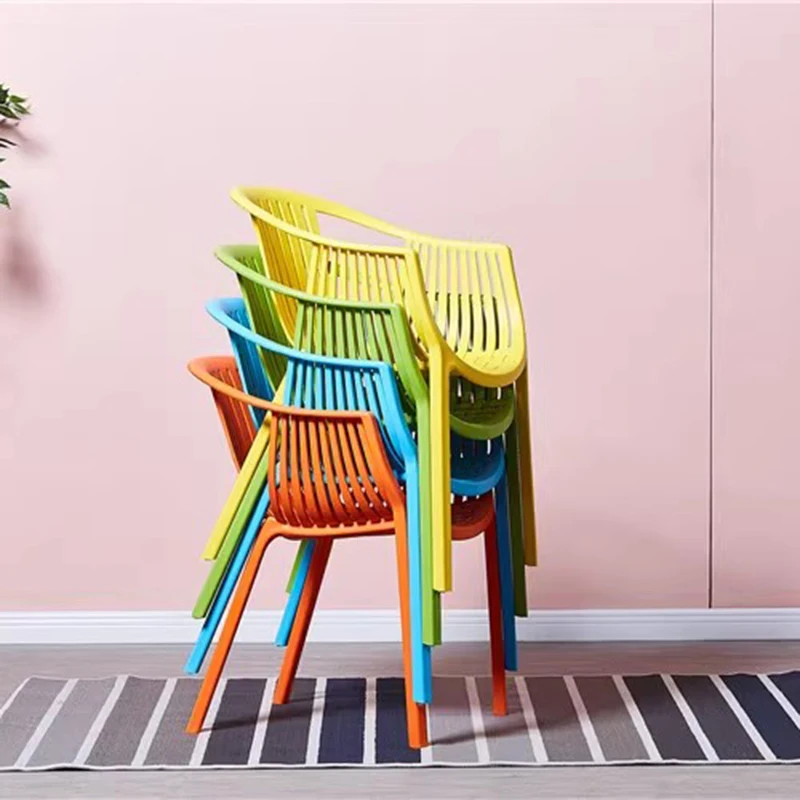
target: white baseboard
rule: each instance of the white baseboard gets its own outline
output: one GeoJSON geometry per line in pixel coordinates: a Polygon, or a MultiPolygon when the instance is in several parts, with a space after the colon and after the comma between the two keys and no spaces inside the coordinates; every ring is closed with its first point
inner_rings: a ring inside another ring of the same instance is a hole
{"type": "MultiPolygon", "coordinates": [[[[800,608],[775,608],[771,609],[729,609],[579,610],[535,611],[527,618],[516,621],[520,641],[630,641],[767,640],[800,639],[800,608]]],[[[0,612],[0,644],[70,644],[187,643],[195,640],[200,624],[185,612],[167,611],[143,611],[139,612],[0,612]]],[[[317,611],[309,635],[310,642],[390,642],[399,640],[398,612],[389,610],[317,611]]],[[[472,641],[487,639],[486,612],[478,610],[451,610],[444,612],[443,637],[445,641],[472,641]]],[[[250,611],[243,619],[237,639],[244,642],[271,642],[280,617],[278,611],[250,611]]]]}

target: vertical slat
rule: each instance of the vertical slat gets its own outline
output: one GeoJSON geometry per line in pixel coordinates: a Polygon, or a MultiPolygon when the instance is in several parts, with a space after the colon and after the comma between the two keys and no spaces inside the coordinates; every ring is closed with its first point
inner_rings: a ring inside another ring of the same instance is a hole
{"type": "Polygon", "coordinates": [[[486,324],[486,351],[491,352],[497,349],[498,341],[498,334],[496,314],[496,308],[494,303],[495,287],[492,273],[487,255],[484,251],[480,251],[480,255],[478,261],[483,280],[484,291],[483,300],[483,307],[486,324]]]}
{"type": "Polygon", "coordinates": [[[398,267],[397,260],[394,256],[381,256],[377,259],[385,268],[387,275],[386,285],[390,293],[389,301],[402,305],[404,294],[403,284],[398,267]]]}
{"type": "Polygon", "coordinates": [[[338,523],[345,523],[349,517],[348,510],[342,500],[337,472],[333,459],[333,448],[331,440],[331,424],[325,420],[320,420],[318,424],[318,433],[321,459],[324,471],[324,481],[327,485],[332,511],[338,523]]]}
{"type": "Polygon", "coordinates": [[[302,494],[302,482],[300,465],[298,455],[298,424],[296,419],[287,414],[286,421],[286,431],[284,435],[288,435],[289,443],[289,456],[288,467],[284,473],[284,479],[288,484],[292,515],[295,521],[291,524],[308,525],[302,494]]]}
{"type": "Polygon", "coordinates": [[[318,505],[323,518],[329,525],[337,522],[337,516],[333,509],[332,491],[335,491],[335,486],[331,486],[326,478],[321,448],[320,431],[321,426],[319,420],[311,420],[309,424],[309,455],[313,469],[313,485],[315,489],[318,505]]]}
{"type": "Polygon", "coordinates": [[[504,348],[510,347],[512,334],[509,310],[509,301],[506,283],[503,278],[499,255],[496,251],[490,256],[494,266],[494,273],[496,276],[496,296],[499,331],[499,335],[498,348],[504,348]]]}
{"type": "Polygon", "coordinates": [[[309,442],[309,421],[305,419],[294,419],[294,426],[298,431],[298,448],[299,464],[295,464],[295,470],[302,475],[302,492],[305,502],[306,518],[309,525],[319,524],[323,517],[317,498],[318,490],[315,484],[314,476],[312,476],[312,457],[309,442]]]}
{"type": "Polygon", "coordinates": [[[350,447],[351,443],[347,423],[338,423],[337,427],[341,458],[343,463],[345,477],[346,489],[354,505],[354,522],[358,523],[364,521],[367,502],[359,485],[358,474],[350,447]]]}
{"type": "Polygon", "coordinates": [[[480,351],[484,346],[484,327],[482,307],[482,289],[480,281],[480,272],[474,251],[470,251],[468,256],[469,260],[470,288],[470,292],[472,307],[470,346],[480,351]]]}
{"type": "Polygon", "coordinates": [[[468,252],[461,247],[458,254],[459,272],[459,283],[458,287],[460,308],[459,315],[458,345],[460,351],[468,351],[470,347],[471,325],[470,321],[471,301],[471,289],[469,279],[469,273],[468,252]]]}
{"type": "Polygon", "coordinates": [[[432,280],[429,294],[431,305],[436,321],[437,326],[444,335],[446,328],[446,265],[443,264],[439,254],[439,249],[434,250],[430,247],[431,253],[431,260],[432,280]]]}
{"type": "Polygon", "coordinates": [[[287,504],[285,496],[287,490],[286,483],[282,478],[281,472],[285,471],[287,463],[286,453],[288,444],[283,435],[285,420],[283,414],[273,413],[271,417],[270,435],[268,449],[268,485],[271,502],[271,512],[281,521],[286,521],[285,508],[287,504]]]}
{"type": "Polygon", "coordinates": [[[347,511],[347,520],[353,522],[358,520],[358,509],[350,493],[348,475],[343,462],[341,442],[341,425],[330,421],[327,427],[331,460],[334,475],[342,502],[347,511]]]}

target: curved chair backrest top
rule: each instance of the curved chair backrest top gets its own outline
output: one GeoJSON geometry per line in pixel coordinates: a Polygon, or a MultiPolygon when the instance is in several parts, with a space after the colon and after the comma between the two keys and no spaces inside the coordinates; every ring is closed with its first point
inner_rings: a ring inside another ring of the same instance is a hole
{"type": "MultiPolygon", "coordinates": [[[[416,325],[426,328],[421,298],[450,349],[457,353],[490,352],[499,349],[515,351],[524,359],[524,321],[510,248],[502,244],[448,240],[406,230],[340,204],[307,195],[275,188],[241,187],[232,191],[233,200],[250,214],[261,245],[265,274],[281,283],[318,294],[357,300],[398,303],[408,310],[416,325]],[[336,217],[399,239],[401,246],[376,246],[343,242],[319,234],[319,215],[336,217]],[[415,285],[415,264],[423,280],[421,288],[415,285]]],[[[294,323],[290,307],[277,302],[279,314],[288,331],[294,323]]],[[[425,341],[431,331],[419,330],[425,341]]]]}
{"type": "Polygon", "coordinates": [[[416,458],[416,446],[406,420],[394,373],[387,363],[334,358],[301,351],[273,341],[253,331],[249,325],[243,301],[239,298],[215,299],[206,305],[211,316],[228,330],[239,362],[245,386],[250,393],[258,395],[258,389],[249,382],[247,376],[259,373],[258,352],[265,352],[276,359],[282,359],[285,365],[284,376],[280,389],[282,401],[291,406],[329,410],[358,410],[374,414],[377,418],[392,460],[398,465],[416,458]],[[241,361],[246,359],[250,361],[242,366],[241,361]]]}

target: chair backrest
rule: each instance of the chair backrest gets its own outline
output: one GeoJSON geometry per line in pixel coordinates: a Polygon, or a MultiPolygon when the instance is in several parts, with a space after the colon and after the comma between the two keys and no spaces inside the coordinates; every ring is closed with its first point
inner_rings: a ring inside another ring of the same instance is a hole
{"type": "MultiPolygon", "coordinates": [[[[262,260],[260,266],[265,277],[297,290],[311,289],[314,293],[341,299],[404,304],[405,287],[403,266],[409,250],[402,246],[376,246],[342,242],[320,235],[318,220],[320,213],[351,220],[356,214],[344,207],[315,198],[277,189],[247,187],[234,189],[232,199],[249,212],[257,234],[262,260]]],[[[288,296],[275,299],[275,307],[285,330],[291,334],[295,326],[296,306],[288,296]]],[[[373,218],[360,215],[365,221],[373,218]]]]}
{"type": "Polygon", "coordinates": [[[281,405],[242,392],[235,360],[231,357],[206,357],[192,360],[189,365],[190,372],[211,388],[218,407],[224,406],[223,424],[227,427],[233,418],[251,425],[247,407],[255,407],[269,414],[270,442],[267,479],[270,496],[270,514],[281,523],[302,528],[328,526],[376,524],[390,520],[397,505],[403,503],[403,496],[392,470],[375,417],[368,413],[311,410],[281,405]]]}
{"type": "MultiPolygon", "coordinates": [[[[311,258],[315,256],[315,245],[299,232],[306,234],[319,234],[319,230],[316,213],[299,199],[283,196],[279,193],[256,191],[246,192],[246,201],[251,209],[251,219],[257,234],[261,258],[250,266],[265,269],[264,275],[291,288],[302,290],[306,288],[311,258]]],[[[296,312],[296,305],[291,297],[279,296],[272,300],[256,290],[253,297],[248,298],[248,306],[252,312],[251,302],[257,301],[259,305],[272,306],[285,332],[293,331],[296,312]]],[[[254,316],[257,329],[277,338],[278,330],[265,331],[258,319],[254,316]]],[[[272,315],[272,310],[265,312],[272,315]]]]}
{"type": "MultiPolygon", "coordinates": [[[[376,416],[393,467],[400,470],[413,445],[413,434],[405,417],[405,410],[395,377],[389,365],[346,359],[332,359],[281,345],[257,334],[251,329],[242,298],[228,298],[211,301],[206,307],[212,317],[226,328],[237,356],[237,362],[245,390],[258,397],[272,399],[271,389],[262,395],[260,387],[267,385],[259,352],[263,350],[275,359],[282,359],[284,379],[281,389],[283,402],[294,407],[313,409],[368,411],[376,416]]],[[[451,452],[454,459],[474,460],[479,463],[487,448],[487,441],[466,439],[451,433],[451,452]]],[[[251,406],[250,411],[257,426],[263,422],[264,412],[251,406]]],[[[472,387],[473,391],[491,391],[472,387]]]]}
{"type": "Polygon", "coordinates": [[[393,517],[392,499],[401,497],[391,470],[375,468],[380,459],[375,450],[376,443],[381,453],[380,436],[374,427],[371,437],[363,418],[328,420],[322,412],[317,418],[298,419],[290,412],[282,412],[271,417],[268,480],[272,516],[282,523],[298,527],[356,525],[385,522],[393,517]]]}
{"type": "MultiPolygon", "coordinates": [[[[428,302],[441,333],[452,350],[460,353],[475,349],[487,352],[510,347],[522,326],[520,300],[510,249],[501,244],[447,240],[403,229],[332,201],[282,189],[240,186],[231,193],[235,202],[251,214],[263,255],[262,274],[281,283],[316,294],[365,302],[387,302],[408,306],[408,249],[416,255],[424,281],[428,302]],[[341,242],[319,235],[319,217],[332,216],[396,238],[401,247],[374,247],[370,245],[341,242]],[[273,244],[279,240],[284,243],[280,248],[273,244]]],[[[287,331],[293,330],[294,314],[291,305],[279,300],[280,315],[287,331]]]]}
{"type": "MultiPolygon", "coordinates": [[[[235,348],[248,362],[242,369],[242,376],[257,374],[263,360],[258,358],[262,350],[274,360],[281,359],[284,365],[284,376],[280,388],[282,402],[286,405],[301,408],[337,411],[364,411],[373,414],[380,423],[380,429],[394,466],[400,467],[415,454],[413,438],[406,421],[400,396],[393,371],[387,363],[332,358],[298,350],[273,341],[253,331],[248,323],[243,301],[239,297],[211,301],[206,307],[210,315],[227,329],[235,348]]],[[[258,389],[245,378],[244,385],[249,392],[258,396],[258,389]]]]}
{"type": "MultiPolygon", "coordinates": [[[[262,361],[262,355],[253,342],[228,328],[229,338],[238,369],[239,378],[246,392],[267,400],[274,399],[274,389],[269,380],[262,361]]],[[[240,301],[229,305],[226,310],[232,320],[247,328],[250,328],[249,315],[243,302],[240,301]]],[[[264,358],[269,358],[274,373],[282,377],[285,370],[285,359],[277,358],[272,353],[264,352],[264,358]]],[[[265,414],[263,410],[251,406],[249,412],[257,429],[262,424],[265,414]]]]}
{"type": "MultiPolygon", "coordinates": [[[[240,470],[255,436],[255,428],[248,404],[236,399],[228,394],[212,387],[212,394],[235,466],[240,470]]],[[[239,370],[233,357],[209,357],[204,360],[205,370],[219,381],[237,390],[242,390],[243,386],[239,370]]],[[[262,416],[264,412],[259,410],[262,416]]]]}
{"type": "MultiPolygon", "coordinates": [[[[371,303],[358,303],[305,293],[264,277],[258,247],[250,245],[220,247],[216,252],[218,259],[236,273],[248,310],[288,297],[295,305],[292,343],[297,350],[342,359],[380,361],[391,365],[396,371],[404,390],[403,397],[407,406],[426,401],[427,388],[418,363],[423,354],[416,348],[404,311],[398,305],[371,303]]],[[[282,342],[282,335],[270,313],[250,315],[251,328],[274,342],[282,342]]],[[[274,389],[283,377],[282,370],[265,356],[262,360],[274,389]]]]}

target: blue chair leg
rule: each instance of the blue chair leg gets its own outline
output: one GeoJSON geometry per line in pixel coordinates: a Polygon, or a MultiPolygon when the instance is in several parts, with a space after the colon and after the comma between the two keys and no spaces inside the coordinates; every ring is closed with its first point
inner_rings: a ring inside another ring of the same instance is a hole
{"type": "Polygon", "coordinates": [[[505,473],[495,489],[497,541],[500,571],[501,597],[502,602],[503,634],[505,668],[515,672],[518,668],[518,652],[516,636],[514,599],[513,576],[508,489],[505,473]]]}
{"type": "Polygon", "coordinates": [[[200,670],[221,620],[224,614],[250,552],[260,530],[269,505],[269,496],[266,489],[262,494],[251,517],[245,532],[205,619],[195,645],[183,669],[188,674],[197,674],[200,670]]]}
{"type": "Polygon", "coordinates": [[[407,528],[410,589],[409,594],[410,600],[412,669],[412,692],[414,701],[421,704],[428,704],[432,702],[431,646],[423,644],[422,572],[419,477],[418,464],[407,464],[406,481],[407,528]]]}
{"type": "Polygon", "coordinates": [[[283,647],[287,645],[309,569],[314,547],[314,542],[310,540],[304,540],[300,545],[296,556],[289,588],[289,597],[279,626],[274,641],[277,646],[283,647]]]}

